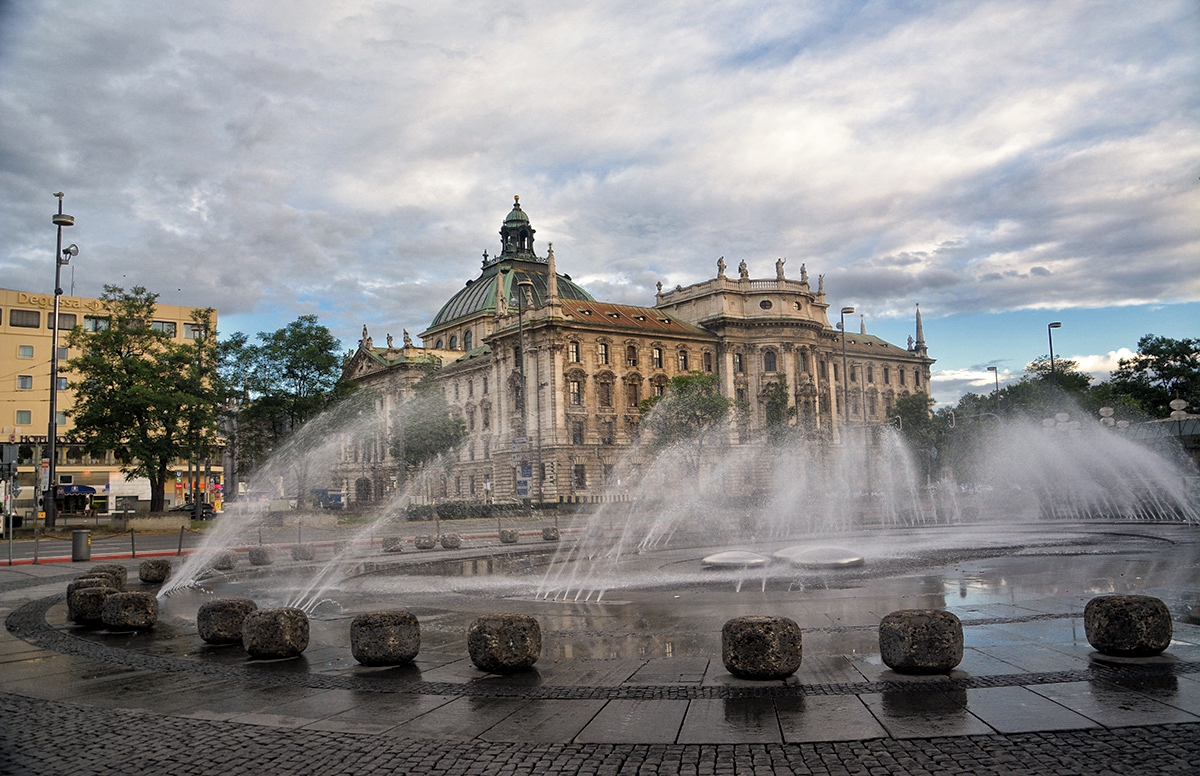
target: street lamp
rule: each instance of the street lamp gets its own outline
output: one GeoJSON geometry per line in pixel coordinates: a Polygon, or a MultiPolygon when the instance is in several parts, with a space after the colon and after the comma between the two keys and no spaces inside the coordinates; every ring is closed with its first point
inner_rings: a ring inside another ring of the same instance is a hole
{"type": "Polygon", "coordinates": [[[999,407],[998,402],[999,402],[998,391],[998,366],[986,366],[987,371],[992,372],[995,378],[994,399],[995,410],[998,412],[999,407]]]}
{"type": "Polygon", "coordinates": [[[1057,390],[1052,332],[1055,329],[1063,327],[1061,322],[1050,322],[1047,327],[1049,344],[1050,370],[1050,378],[1053,390],[1057,390]]]}
{"type": "Polygon", "coordinates": [[[854,314],[856,308],[852,307],[843,307],[840,311],[840,321],[839,326],[841,330],[843,367],[842,374],[843,397],[845,413],[845,423],[847,428],[849,428],[850,422],[850,410],[848,398],[848,376],[847,367],[846,334],[844,322],[846,315],[854,314]]]}
{"type": "MultiPolygon", "coordinates": [[[[518,334],[518,345],[520,357],[517,363],[517,367],[520,380],[521,415],[522,425],[522,446],[521,475],[527,464],[528,431],[527,414],[527,381],[524,367],[525,363],[526,347],[523,323],[523,315],[527,295],[532,306],[532,294],[533,282],[526,278],[517,282],[518,334]]],[[[528,510],[532,515],[532,497],[527,497],[526,502],[528,510]]],[[[540,471],[535,475],[540,476],[540,471]]]]}
{"type": "Polygon", "coordinates": [[[52,331],[48,432],[47,436],[48,454],[48,482],[44,497],[47,528],[55,528],[57,519],[56,490],[57,389],[58,377],[58,369],[59,315],[61,290],[61,267],[69,264],[71,257],[78,255],[78,248],[74,243],[63,249],[62,244],[62,235],[63,227],[74,226],[74,217],[63,213],[63,191],[53,194],[58,200],[58,212],[52,216],[52,222],[57,228],[57,241],[55,259],[55,272],[52,331]]]}

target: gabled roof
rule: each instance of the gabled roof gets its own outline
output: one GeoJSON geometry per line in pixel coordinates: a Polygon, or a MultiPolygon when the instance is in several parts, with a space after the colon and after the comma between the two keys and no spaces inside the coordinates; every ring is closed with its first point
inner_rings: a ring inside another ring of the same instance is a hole
{"type": "Polygon", "coordinates": [[[630,330],[651,334],[700,336],[707,338],[716,338],[713,333],[654,308],[617,304],[604,302],[563,299],[562,303],[563,313],[575,321],[587,325],[591,328],[608,328],[630,330]]]}

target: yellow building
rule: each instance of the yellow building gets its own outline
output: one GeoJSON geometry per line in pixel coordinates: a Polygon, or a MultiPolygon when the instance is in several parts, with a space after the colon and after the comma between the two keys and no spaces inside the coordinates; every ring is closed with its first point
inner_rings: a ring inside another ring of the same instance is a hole
{"type": "MultiPolygon", "coordinates": [[[[39,472],[49,427],[50,381],[54,295],[0,288],[0,443],[19,445],[19,491],[10,506],[13,512],[28,521],[37,512],[37,495],[41,488],[39,472]]],[[[144,509],[150,498],[150,483],[143,478],[127,481],[112,453],[90,455],[73,442],[70,410],[73,405],[72,375],[58,376],[56,466],[59,511],[69,514],[92,509],[101,514],[128,506],[132,511],[140,501],[144,509]]],[[[59,365],[76,354],[66,348],[66,333],[76,326],[95,331],[109,321],[103,300],[63,295],[59,300],[59,365]]],[[[195,308],[175,305],[157,305],[153,326],[181,342],[198,337],[202,332],[191,320],[195,308]]],[[[190,495],[186,462],[178,463],[175,482],[167,482],[166,504],[181,503],[190,495]]],[[[213,466],[207,481],[201,480],[201,491],[210,491],[209,502],[220,498],[221,467],[213,466]]]]}

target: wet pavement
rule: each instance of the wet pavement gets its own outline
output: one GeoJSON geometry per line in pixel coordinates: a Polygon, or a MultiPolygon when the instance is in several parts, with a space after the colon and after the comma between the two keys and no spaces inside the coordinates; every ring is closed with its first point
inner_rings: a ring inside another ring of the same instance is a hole
{"type": "MultiPolygon", "coordinates": [[[[903,550],[887,532],[849,538],[868,559],[864,567],[814,575],[809,572],[696,573],[705,548],[682,548],[632,560],[628,577],[646,582],[607,592],[605,601],[540,600],[534,573],[517,579],[480,573],[482,559],[503,550],[481,538],[461,551],[379,557],[373,572],[347,580],[331,593],[339,602],[314,615],[310,647],[299,659],[251,661],[238,647],[208,647],[196,635],[193,612],[206,595],[190,591],[165,600],[159,624],[151,634],[86,631],[66,622],[66,582],[95,563],[0,566],[0,609],[7,624],[0,636],[0,773],[612,773],[863,773],[1196,773],[1200,768],[1200,627],[1189,616],[1200,601],[1200,530],[1177,525],[1109,524],[969,535],[942,529],[907,535],[903,550]],[[945,607],[963,620],[966,648],[963,663],[948,675],[904,677],[880,662],[875,627],[888,611],[919,606],[945,607]],[[1086,643],[1081,615],[1087,599],[1109,592],[1137,592],[1162,597],[1175,615],[1174,641],[1162,656],[1138,660],[1101,657],[1086,643]],[[720,628],[725,618],[752,613],[784,614],[804,630],[804,660],[788,681],[756,682],[732,678],[720,660],[720,628]],[[484,675],[466,657],[465,632],[473,616],[496,611],[532,613],[542,622],[545,649],[533,672],[510,676],[484,675]],[[349,619],[368,608],[408,608],[422,623],[422,650],[412,666],[366,669],[349,655],[349,619]]],[[[308,573],[305,566],[284,560],[265,572],[246,568],[214,593],[246,593],[271,606],[308,573]]],[[[126,559],[134,589],[139,559],[126,559]]],[[[502,551],[541,553],[541,544],[502,551]]]]}

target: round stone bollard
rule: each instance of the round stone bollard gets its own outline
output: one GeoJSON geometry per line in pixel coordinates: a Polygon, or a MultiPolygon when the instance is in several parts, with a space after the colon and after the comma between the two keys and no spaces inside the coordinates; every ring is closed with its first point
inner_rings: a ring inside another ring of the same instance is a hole
{"type": "Polygon", "coordinates": [[[138,574],[140,582],[152,584],[160,584],[166,581],[172,570],[172,565],[170,561],[165,559],[150,559],[142,562],[139,566],[138,574]]]}
{"type": "Polygon", "coordinates": [[[445,549],[451,550],[456,549],[460,549],[462,545],[462,540],[461,535],[454,533],[449,533],[441,536],[440,541],[441,546],[445,549]]]}
{"type": "Polygon", "coordinates": [[[118,592],[106,597],[102,603],[101,620],[104,626],[111,630],[148,630],[153,628],[158,618],[158,605],[156,597],[152,594],[138,591],[131,592],[118,592]]]}
{"type": "Polygon", "coordinates": [[[518,529],[507,528],[499,530],[499,539],[502,544],[514,544],[519,542],[519,533],[518,529]]]}
{"type": "Polygon", "coordinates": [[[946,611],[929,609],[913,609],[892,612],[885,616],[879,625],[879,647],[883,662],[894,671],[913,674],[949,672],[962,661],[964,645],[962,624],[958,617],[946,611]]]}
{"type": "Polygon", "coordinates": [[[243,648],[254,659],[278,659],[298,656],[307,648],[309,641],[309,624],[307,615],[302,610],[288,607],[256,609],[247,615],[243,624],[242,638],[243,648]]]}
{"type": "Polygon", "coordinates": [[[1173,623],[1169,609],[1163,601],[1155,597],[1140,595],[1107,595],[1092,598],[1085,607],[1084,620],[1086,639],[1095,649],[1105,655],[1127,657],[1147,657],[1160,654],[1170,645],[1173,635],[1173,623]]]}
{"type": "Polygon", "coordinates": [[[351,625],[351,649],[354,659],[362,665],[371,666],[397,665],[410,662],[417,656],[420,645],[420,633],[418,619],[411,612],[397,610],[359,614],[353,619],[351,625]]]}
{"type": "Polygon", "coordinates": [[[293,560],[300,561],[311,561],[315,559],[316,549],[314,544],[299,543],[291,546],[291,556],[293,560]]]}
{"type": "Polygon", "coordinates": [[[384,537],[382,540],[382,550],[386,553],[399,553],[403,551],[403,547],[404,541],[402,537],[384,537]]]}
{"type": "Polygon", "coordinates": [[[431,535],[418,535],[414,537],[414,545],[417,550],[433,550],[437,543],[435,537],[431,535]]]}
{"type": "Polygon", "coordinates": [[[725,622],[722,631],[722,659],[727,670],[737,678],[764,680],[782,679],[792,675],[800,667],[802,660],[802,633],[797,623],[789,618],[778,616],[755,615],[734,618],[725,622]]]}
{"type": "Polygon", "coordinates": [[[119,592],[111,587],[103,586],[78,589],[71,593],[68,599],[68,617],[75,623],[88,627],[99,627],[103,624],[102,617],[103,604],[106,598],[119,592]]]}
{"type": "Polygon", "coordinates": [[[542,529],[542,537],[544,541],[559,541],[560,537],[560,533],[557,526],[547,526],[542,529]]]}
{"type": "Polygon", "coordinates": [[[211,563],[211,567],[215,570],[222,571],[227,571],[232,570],[236,567],[237,561],[237,554],[231,551],[228,551],[220,553],[214,557],[211,563]]]}
{"type": "Polygon", "coordinates": [[[257,605],[252,599],[219,599],[202,604],[197,613],[197,628],[201,639],[207,643],[217,645],[242,643],[243,625],[248,614],[258,609],[257,605]]]}
{"type": "Polygon", "coordinates": [[[540,625],[534,617],[521,614],[504,613],[478,617],[468,629],[468,650],[471,661],[481,670],[499,674],[512,673],[528,669],[539,659],[541,651],[541,640],[540,625]]]}
{"type": "Polygon", "coordinates": [[[248,558],[251,565],[256,566],[262,566],[271,565],[274,561],[274,553],[270,547],[263,545],[258,545],[250,548],[248,552],[248,558]]]}
{"type": "Polygon", "coordinates": [[[126,584],[128,580],[128,571],[126,567],[120,564],[111,563],[109,564],[98,564],[90,570],[94,572],[97,571],[114,575],[117,579],[117,583],[118,588],[123,588],[126,584]]]}

